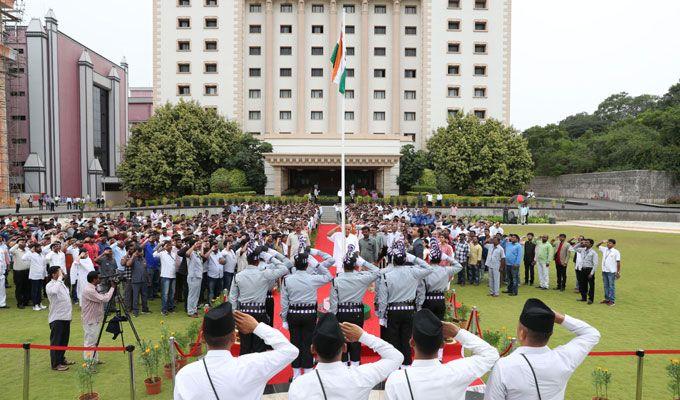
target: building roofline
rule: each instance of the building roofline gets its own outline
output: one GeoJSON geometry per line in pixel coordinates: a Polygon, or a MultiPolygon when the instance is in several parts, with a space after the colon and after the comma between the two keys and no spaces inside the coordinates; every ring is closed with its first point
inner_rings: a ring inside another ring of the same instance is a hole
{"type": "Polygon", "coordinates": [[[98,52],[87,46],[86,45],[60,30],[57,31],[69,39],[78,44],[82,46],[91,53],[95,54],[114,65],[119,68],[124,69],[121,65],[115,62],[104,56],[98,52]]]}

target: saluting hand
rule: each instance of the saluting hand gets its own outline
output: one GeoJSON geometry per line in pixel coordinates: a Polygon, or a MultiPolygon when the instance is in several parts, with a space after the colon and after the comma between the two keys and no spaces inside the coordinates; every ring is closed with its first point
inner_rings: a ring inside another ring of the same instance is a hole
{"type": "Polygon", "coordinates": [[[249,334],[253,332],[256,328],[258,324],[257,320],[250,315],[239,311],[234,311],[234,317],[238,330],[240,334],[249,334]]]}
{"type": "Polygon", "coordinates": [[[340,326],[342,331],[345,337],[346,342],[350,343],[357,342],[364,332],[362,328],[354,324],[348,322],[344,322],[340,324],[340,326]]]}
{"type": "Polygon", "coordinates": [[[445,340],[449,339],[453,339],[458,333],[461,328],[460,328],[456,325],[454,323],[442,321],[442,333],[443,337],[445,340]]]}

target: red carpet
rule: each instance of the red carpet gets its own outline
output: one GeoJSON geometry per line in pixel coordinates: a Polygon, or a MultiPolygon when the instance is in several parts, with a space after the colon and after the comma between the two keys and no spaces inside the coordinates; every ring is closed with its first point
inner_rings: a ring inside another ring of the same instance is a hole
{"type": "MultiPolygon", "coordinates": [[[[379,337],[379,326],[378,319],[373,309],[374,299],[374,291],[368,290],[364,298],[364,304],[368,304],[371,308],[371,318],[364,322],[364,328],[367,332],[379,337]]],[[[333,244],[327,238],[327,232],[334,228],[334,225],[323,224],[318,227],[318,233],[315,248],[332,255],[333,251],[333,244]]],[[[449,361],[461,357],[461,346],[457,343],[445,346],[444,357],[444,361],[449,361]]],[[[280,316],[280,308],[279,293],[275,291],[275,311],[274,326],[281,331],[288,337],[290,333],[282,328],[282,322],[280,316]]],[[[274,377],[269,383],[276,384],[287,383],[292,376],[292,370],[290,365],[274,377]]],[[[371,350],[364,347],[362,351],[362,363],[366,363],[376,361],[379,357],[371,350]]],[[[329,297],[330,289],[329,283],[318,290],[318,304],[323,304],[324,300],[329,297]]],[[[232,351],[236,356],[238,353],[238,346],[233,346],[232,351]]],[[[330,272],[335,276],[335,268],[333,267],[330,272]]]]}

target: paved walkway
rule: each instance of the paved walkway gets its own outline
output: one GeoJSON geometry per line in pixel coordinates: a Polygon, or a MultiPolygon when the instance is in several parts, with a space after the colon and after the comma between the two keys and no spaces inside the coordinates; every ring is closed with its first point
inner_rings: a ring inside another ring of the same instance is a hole
{"type": "Polygon", "coordinates": [[[680,234],[680,223],[668,222],[642,221],[617,221],[595,220],[570,220],[558,222],[558,225],[566,225],[586,227],[601,228],[648,232],[665,233],[673,233],[680,234]]]}

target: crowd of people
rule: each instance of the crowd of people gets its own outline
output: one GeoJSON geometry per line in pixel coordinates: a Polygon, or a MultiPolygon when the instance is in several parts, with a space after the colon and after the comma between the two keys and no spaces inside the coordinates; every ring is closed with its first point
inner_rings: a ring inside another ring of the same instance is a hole
{"type": "Polygon", "coordinates": [[[97,196],[94,199],[89,195],[82,197],[63,196],[57,195],[52,196],[43,192],[42,194],[29,194],[24,200],[20,194],[16,194],[14,202],[15,206],[15,214],[19,214],[24,203],[28,206],[29,209],[33,209],[36,203],[39,211],[56,211],[56,208],[61,205],[65,205],[67,210],[84,210],[86,204],[94,203],[97,208],[105,208],[106,202],[103,195],[97,196]]]}
{"type": "MultiPolygon", "coordinates": [[[[460,285],[480,285],[488,275],[489,295],[497,297],[501,281],[507,281],[508,295],[518,295],[520,263],[524,260],[526,285],[534,284],[534,269],[538,269],[538,288],[547,289],[550,262],[555,262],[559,289],[565,291],[568,260],[574,256],[582,298],[592,304],[594,276],[599,261],[592,239],[569,240],[563,235],[554,240],[505,233],[500,223],[466,220],[455,215],[376,204],[350,204],[347,209],[347,230],[343,233],[338,227],[327,234],[334,246],[333,255],[311,248],[311,237],[321,217],[321,209],[312,203],[279,205],[258,203],[228,204],[221,213],[171,216],[154,211],[149,215],[100,214],[90,219],[75,215],[65,221],[15,218],[4,219],[0,232],[0,267],[13,269],[17,307],[31,306],[37,312],[43,311],[42,294],[48,297],[52,344],[67,345],[74,302],[81,307],[85,346],[95,346],[104,311],[117,289],[133,316],[150,312],[149,301],[159,297],[161,314],[177,312],[179,302],[189,317],[198,318],[198,306],[224,294],[229,301],[205,316],[204,336],[210,350],[200,366],[188,367],[178,375],[175,398],[234,397],[251,399],[284,364],[293,364],[292,398],[344,390],[363,399],[374,385],[387,378],[387,398],[408,398],[409,390],[430,394],[434,388],[456,387],[462,394],[469,383],[494,367],[517,371],[517,366],[498,362],[498,352],[479,338],[444,320],[445,294],[452,281],[460,285]],[[454,338],[473,351],[474,355],[439,371],[443,340],[454,338]],[[381,325],[380,339],[363,331],[364,295],[371,288],[375,288],[375,311],[381,325]],[[234,324],[239,326],[240,354],[264,353],[241,364],[232,364],[218,357],[234,343],[234,324]],[[317,290],[330,284],[329,309],[318,319],[317,290]],[[361,365],[361,344],[371,348],[383,358],[375,364],[361,365]],[[290,344],[277,330],[271,329],[277,317],[290,333],[290,344]],[[274,289],[280,291],[281,313],[274,316],[274,289]],[[241,380],[236,370],[246,373],[256,366],[259,372],[241,380]],[[258,382],[235,389],[229,382],[258,382]],[[435,383],[437,377],[450,379],[448,383],[435,383]],[[222,378],[212,380],[208,368],[222,378]]],[[[545,379],[546,393],[563,394],[567,379],[599,337],[597,331],[581,321],[555,313],[538,300],[530,300],[520,318],[525,347],[543,347],[548,341],[554,323],[561,324],[583,339],[572,343],[568,369],[537,375],[545,379]]],[[[599,248],[603,255],[602,268],[607,304],[615,304],[614,282],[620,275],[620,256],[612,238],[599,248]]],[[[512,372],[503,372],[489,382],[495,393],[510,395],[513,389],[505,381],[512,372]]],[[[56,351],[52,355],[52,369],[64,372],[72,362],[56,351]]],[[[558,356],[530,357],[539,366],[558,356]]],[[[97,357],[86,351],[84,358],[97,357]]]]}

